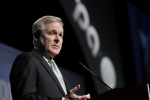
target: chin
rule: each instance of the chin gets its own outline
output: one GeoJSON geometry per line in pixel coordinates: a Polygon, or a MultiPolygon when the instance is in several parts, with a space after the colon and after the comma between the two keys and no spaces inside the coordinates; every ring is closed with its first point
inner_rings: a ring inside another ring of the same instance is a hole
{"type": "Polygon", "coordinates": [[[52,52],[55,54],[57,55],[61,52],[57,50],[52,52]]]}
{"type": "Polygon", "coordinates": [[[53,52],[54,57],[55,56],[59,54],[59,52],[53,52]]]}

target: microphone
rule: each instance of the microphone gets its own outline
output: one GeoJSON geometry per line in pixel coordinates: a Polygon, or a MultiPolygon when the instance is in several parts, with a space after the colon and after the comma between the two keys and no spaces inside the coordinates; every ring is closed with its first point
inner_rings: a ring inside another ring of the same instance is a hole
{"type": "Polygon", "coordinates": [[[105,86],[106,86],[107,89],[112,90],[112,88],[110,87],[104,82],[95,74],[90,70],[86,67],[85,67],[83,63],[79,62],[80,65],[88,71],[98,79],[99,79],[101,83],[105,86]]]}

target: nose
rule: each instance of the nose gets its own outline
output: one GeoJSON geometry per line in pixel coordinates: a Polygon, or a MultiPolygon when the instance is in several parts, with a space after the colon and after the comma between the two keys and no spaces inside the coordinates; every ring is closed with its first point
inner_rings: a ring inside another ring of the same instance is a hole
{"type": "Polygon", "coordinates": [[[57,34],[55,37],[55,42],[59,42],[60,40],[60,38],[57,34]]]}

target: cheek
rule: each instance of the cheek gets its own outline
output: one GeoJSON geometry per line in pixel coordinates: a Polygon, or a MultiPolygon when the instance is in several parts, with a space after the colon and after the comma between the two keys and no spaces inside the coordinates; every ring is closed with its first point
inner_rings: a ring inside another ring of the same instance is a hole
{"type": "Polygon", "coordinates": [[[47,48],[51,47],[50,46],[51,41],[45,38],[42,38],[41,36],[40,40],[40,44],[45,47],[47,48]]]}
{"type": "Polygon", "coordinates": [[[51,47],[52,41],[48,40],[47,40],[45,42],[45,46],[48,48],[53,48],[51,47]]]}
{"type": "Polygon", "coordinates": [[[61,46],[63,43],[63,39],[60,40],[61,46]]]}
{"type": "Polygon", "coordinates": [[[62,48],[63,42],[62,40],[60,43],[60,47],[62,48]]]}

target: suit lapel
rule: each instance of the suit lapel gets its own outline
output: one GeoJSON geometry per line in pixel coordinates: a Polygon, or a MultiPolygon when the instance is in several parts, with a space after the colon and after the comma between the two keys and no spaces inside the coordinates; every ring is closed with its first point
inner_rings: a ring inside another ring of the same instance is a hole
{"type": "Polygon", "coordinates": [[[64,90],[62,88],[56,76],[48,64],[38,50],[34,49],[31,51],[34,55],[36,55],[40,60],[41,58],[41,62],[44,67],[50,75],[54,80],[56,83],[58,87],[64,96],[65,96],[64,90]]]}

